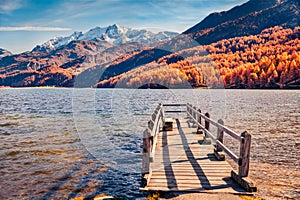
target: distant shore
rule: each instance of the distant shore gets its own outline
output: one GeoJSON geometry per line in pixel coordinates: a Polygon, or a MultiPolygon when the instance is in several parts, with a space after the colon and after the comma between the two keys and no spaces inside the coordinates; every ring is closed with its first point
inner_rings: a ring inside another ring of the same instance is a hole
{"type": "Polygon", "coordinates": [[[143,89],[141,90],[148,89],[192,89],[197,90],[210,89],[215,90],[213,89],[219,90],[217,89],[234,90],[300,90],[300,85],[298,86],[283,88],[237,88],[233,87],[229,88],[216,87],[218,88],[210,87],[181,87],[183,88],[177,87],[173,87],[175,88],[169,87],[171,88],[165,87],[148,87],[150,88],[143,87],[135,88],[117,87],[107,87],[103,88],[91,87],[69,87],[51,86],[38,86],[20,87],[2,86],[0,86],[0,89],[22,89],[20,88],[27,89],[33,88],[46,89],[56,88],[75,89],[143,89]]]}

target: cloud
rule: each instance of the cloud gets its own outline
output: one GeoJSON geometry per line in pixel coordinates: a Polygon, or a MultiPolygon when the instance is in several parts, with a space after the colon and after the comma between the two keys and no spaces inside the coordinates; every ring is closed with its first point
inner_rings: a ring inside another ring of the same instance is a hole
{"type": "Polygon", "coordinates": [[[5,14],[10,12],[14,10],[16,10],[22,7],[22,5],[21,0],[1,0],[0,3],[0,14],[5,14]]]}
{"type": "Polygon", "coordinates": [[[47,27],[31,26],[21,26],[19,27],[0,27],[0,31],[68,31],[73,29],[70,28],[54,27],[47,27]]]}

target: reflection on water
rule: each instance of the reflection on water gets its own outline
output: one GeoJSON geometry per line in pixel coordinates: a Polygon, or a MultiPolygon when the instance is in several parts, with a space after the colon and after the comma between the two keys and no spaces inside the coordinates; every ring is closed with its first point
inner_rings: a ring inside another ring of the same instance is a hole
{"type": "MultiPolygon", "coordinates": [[[[191,103],[202,109],[203,112],[209,112],[214,119],[222,118],[229,127],[238,132],[246,130],[253,134],[252,153],[251,177],[256,180],[260,189],[259,195],[268,198],[299,198],[300,158],[299,154],[300,146],[300,125],[299,121],[300,113],[299,102],[300,91],[224,90],[136,90],[52,89],[32,88],[28,89],[0,89],[0,110],[0,199],[15,199],[19,198],[30,199],[69,199],[80,196],[90,197],[103,193],[112,194],[129,198],[144,197],[139,191],[140,178],[142,133],[154,109],[158,103],[191,103]]],[[[237,148],[232,141],[225,139],[233,148],[237,148]]]]}

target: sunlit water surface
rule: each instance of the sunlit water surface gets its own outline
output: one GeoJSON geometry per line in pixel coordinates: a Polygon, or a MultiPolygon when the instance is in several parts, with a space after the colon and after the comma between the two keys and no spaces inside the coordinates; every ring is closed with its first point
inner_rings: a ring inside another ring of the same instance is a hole
{"type": "MultiPolygon", "coordinates": [[[[209,112],[213,119],[223,119],[229,127],[239,133],[246,130],[252,134],[251,165],[250,177],[256,182],[259,189],[258,195],[267,199],[286,198],[295,199],[300,198],[300,91],[296,90],[197,90],[141,90],[77,89],[30,88],[26,89],[0,89],[0,199],[70,199],[76,197],[93,197],[103,193],[131,199],[144,198],[146,194],[139,191],[140,183],[142,134],[153,111],[159,103],[191,103],[200,108],[204,112],[209,112]]],[[[235,150],[239,147],[228,138],[224,138],[226,143],[235,150]]]]}

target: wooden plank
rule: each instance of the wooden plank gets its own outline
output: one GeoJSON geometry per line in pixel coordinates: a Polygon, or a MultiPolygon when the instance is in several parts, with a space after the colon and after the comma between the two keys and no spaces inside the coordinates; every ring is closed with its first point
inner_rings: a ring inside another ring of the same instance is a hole
{"type": "Polygon", "coordinates": [[[163,112],[168,113],[184,113],[187,111],[179,110],[166,110],[163,112]]]}
{"type": "Polygon", "coordinates": [[[164,107],[169,107],[174,106],[175,107],[186,106],[186,104],[163,104],[164,107]]]}
{"type": "Polygon", "coordinates": [[[231,171],[227,171],[230,169],[218,170],[207,170],[209,169],[200,171],[190,170],[186,170],[182,169],[182,170],[177,169],[176,171],[172,170],[163,169],[165,168],[163,167],[159,168],[153,168],[152,170],[153,174],[155,171],[155,173],[166,172],[171,171],[177,174],[211,174],[215,173],[216,174],[227,173],[229,176],[231,171]]]}
{"type": "MultiPolygon", "coordinates": [[[[201,177],[186,175],[188,176],[181,175],[177,175],[176,173],[175,178],[176,176],[176,180],[199,180],[199,177],[201,180],[201,177]]],[[[151,179],[151,180],[160,179],[166,179],[167,177],[166,175],[162,175],[152,174],[151,179]]],[[[226,177],[227,174],[222,174],[223,176],[218,176],[220,175],[216,176],[210,176],[209,180],[211,181],[218,180],[222,180],[224,176],[225,177],[226,177]]]]}
{"type": "Polygon", "coordinates": [[[232,183],[229,183],[225,181],[198,181],[188,181],[182,180],[186,182],[180,182],[174,183],[170,182],[167,180],[152,180],[151,178],[151,184],[158,186],[176,187],[183,187],[181,186],[190,187],[209,187],[216,186],[225,185],[228,187],[232,187],[234,184],[233,180],[232,183]]]}
{"type": "MultiPolygon", "coordinates": [[[[225,174],[226,172],[229,176],[230,174],[230,172],[228,172],[228,169],[224,170],[218,170],[220,171],[212,170],[203,170],[202,172],[196,171],[194,172],[196,173],[192,173],[192,169],[188,171],[186,170],[179,170],[177,169],[176,171],[172,170],[166,170],[163,172],[170,173],[168,172],[173,172],[175,174],[185,174],[187,172],[191,173],[189,174],[200,175],[208,175],[210,173],[214,173],[218,174],[223,173],[225,174]]],[[[157,171],[151,171],[154,172],[159,172],[157,171]]]]}
{"type": "MultiPolygon", "coordinates": [[[[207,181],[207,180],[212,182],[215,181],[223,181],[223,178],[219,176],[212,176],[202,177],[198,178],[198,177],[194,175],[192,176],[186,176],[180,175],[182,176],[176,175],[174,179],[172,180],[176,180],[178,183],[191,182],[198,182],[198,183],[203,181],[207,181]]],[[[150,182],[153,183],[152,181],[159,180],[165,181],[171,178],[165,177],[162,175],[161,174],[160,178],[154,178],[158,176],[152,176],[150,182]]],[[[223,176],[229,179],[231,179],[231,178],[227,176],[223,176]]],[[[230,182],[234,182],[232,179],[230,182]]]]}
{"type": "Polygon", "coordinates": [[[201,166],[203,165],[199,166],[190,166],[186,165],[184,166],[178,165],[174,165],[166,164],[166,166],[171,166],[173,170],[174,171],[183,169],[181,170],[221,170],[225,169],[226,170],[231,170],[232,168],[228,166],[201,166]]]}
{"type": "MultiPolygon", "coordinates": [[[[201,164],[201,167],[209,166],[208,167],[214,166],[218,167],[218,166],[222,167],[226,167],[231,168],[228,164],[224,163],[216,163],[218,162],[212,163],[202,162],[198,162],[196,163],[201,164]]],[[[196,164],[192,164],[188,162],[184,161],[186,162],[181,162],[177,163],[176,161],[172,163],[169,163],[173,166],[197,166],[196,164]]]]}
{"type": "MultiPolygon", "coordinates": [[[[193,158],[192,156],[184,157],[180,155],[176,156],[168,156],[168,157],[161,155],[156,155],[157,162],[163,161],[163,158],[168,158],[172,159],[172,162],[182,162],[189,163],[191,158],[192,160],[193,158]]],[[[206,159],[207,160],[210,160],[211,163],[216,163],[216,164],[220,161],[216,160],[211,160],[208,158],[203,158],[201,159],[195,160],[195,162],[200,163],[207,163],[206,159]]]]}
{"type": "MultiPolygon", "coordinates": [[[[209,177],[207,176],[218,177],[230,177],[230,172],[226,171],[227,172],[222,171],[218,172],[214,171],[208,172],[196,172],[198,173],[191,171],[177,171],[177,172],[173,174],[176,176],[198,176],[202,175],[205,176],[209,177]]],[[[161,176],[165,175],[167,171],[152,171],[152,175],[157,176],[161,176]]]]}
{"type": "MultiPolygon", "coordinates": [[[[161,184],[157,184],[153,187],[160,188],[166,188],[170,189],[175,188],[179,191],[181,189],[203,189],[208,190],[227,189],[227,191],[238,191],[247,192],[240,187],[234,184],[225,184],[227,183],[221,184],[208,184],[210,183],[202,184],[175,184],[159,183],[161,184]]],[[[151,185],[150,187],[152,187],[151,185]]]]}
{"type": "Polygon", "coordinates": [[[162,187],[166,186],[167,187],[195,187],[199,188],[204,187],[223,186],[223,188],[227,188],[234,187],[239,188],[244,191],[246,191],[236,183],[232,181],[230,182],[222,181],[218,181],[212,182],[200,180],[194,182],[187,180],[189,181],[184,180],[181,182],[178,180],[174,181],[170,180],[162,180],[162,182],[157,181],[155,182],[151,180],[149,188],[150,187],[158,187],[158,186],[162,187]]]}
{"type": "Polygon", "coordinates": [[[234,187],[220,188],[222,187],[216,188],[218,187],[212,188],[213,187],[207,188],[201,187],[197,188],[193,187],[183,187],[185,186],[171,188],[164,186],[157,187],[153,186],[147,188],[148,191],[156,191],[175,192],[179,192],[177,191],[186,192],[194,192],[213,193],[220,193],[235,194],[244,195],[242,194],[249,195],[249,193],[239,187],[234,187]]]}

